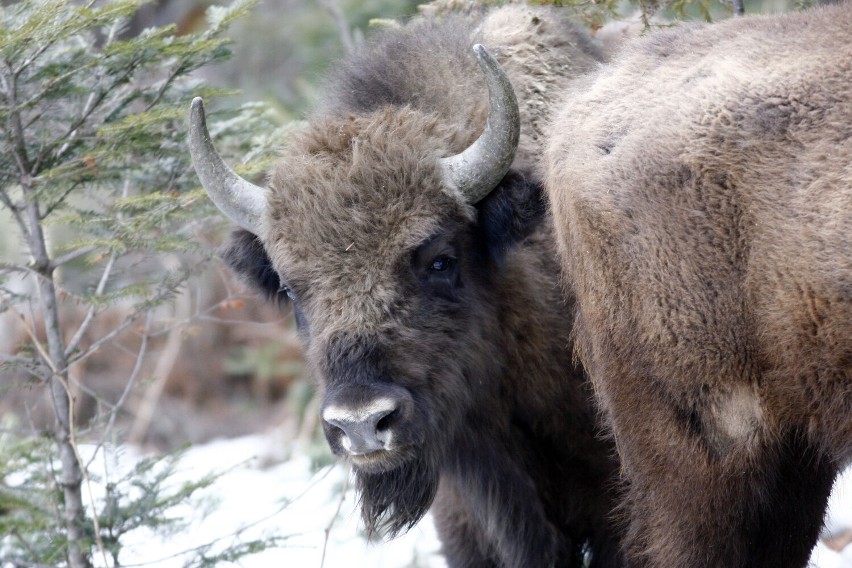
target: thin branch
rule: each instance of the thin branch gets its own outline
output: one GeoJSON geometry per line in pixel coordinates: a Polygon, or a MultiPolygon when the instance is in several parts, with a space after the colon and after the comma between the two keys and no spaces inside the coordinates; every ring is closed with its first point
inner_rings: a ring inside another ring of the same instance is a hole
{"type": "MultiPolygon", "coordinates": [[[[226,319],[208,315],[226,305],[235,299],[234,297],[226,297],[218,302],[190,316],[172,323],[170,326],[152,333],[151,337],[156,338],[167,334],[176,327],[181,327],[199,321],[230,324],[246,324],[254,326],[264,326],[275,325],[285,320],[283,317],[277,320],[265,322],[226,319]]],[[[237,299],[241,298],[238,295],[237,299]]]]}
{"type": "Polygon", "coordinates": [[[25,240],[28,240],[30,235],[29,229],[20,213],[20,208],[13,203],[6,190],[0,190],[0,202],[2,202],[12,214],[25,240]]]}
{"type": "Polygon", "coordinates": [[[13,110],[17,111],[36,106],[45,97],[53,92],[55,86],[78,74],[82,71],[93,66],[91,63],[82,67],[78,67],[61,74],[52,76],[51,78],[41,84],[42,88],[29,98],[17,104],[13,110]]]}
{"type": "MultiPolygon", "coordinates": [[[[91,305],[82,323],[66,346],[65,355],[68,356],[76,349],[97,313],[96,307],[91,305]]],[[[95,291],[95,296],[102,296],[107,282],[110,276],[116,257],[114,250],[110,255],[95,291]]]]}
{"type": "MultiPolygon", "coordinates": [[[[17,110],[10,112],[8,119],[10,126],[10,132],[14,155],[22,180],[30,179],[32,173],[30,167],[29,159],[26,152],[26,146],[21,117],[19,112],[17,110]]],[[[16,77],[8,61],[4,61],[6,69],[10,74],[5,77],[4,86],[6,91],[6,95],[10,108],[15,108],[17,105],[17,86],[16,77]]]]}
{"type": "MultiPolygon", "coordinates": [[[[206,322],[229,325],[246,325],[254,327],[275,326],[285,322],[288,318],[284,317],[268,321],[242,320],[238,319],[230,319],[211,316],[199,315],[195,320],[206,322]]],[[[223,300],[220,304],[229,301],[227,300],[223,300]]]]}
{"type": "Polygon", "coordinates": [[[13,355],[9,355],[0,353],[0,362],[5,363],[13,363],[11,364],[20,363],[18,364],[32,363],[32,359],[27,357],[22,357],[13,355]]]}
{"type": "Polygon", "coordinates": [[[94,245],[88,245],[65,254],[52,260],[51,264],[51,268],[54,269],[73,261],[92,252],[98,248],[94,245]]]}
{"type": "MultiPolygon", "coordinates": [[[[32,63],[52,47],[62,35],[56,33],[54,41],[47,41],[40,45],[38,49],[27,59],[23,61],[18,69],[13,71],[15,77],[19,77],[32,63]]],[[[108,36],[106,36],[102,50],[111,45],[115,38],[119,25],[116,21],[109,28],[108,36]]],[[[82,68],[76,68],[63,75],[59,76],[61,80],[80,72],[82,68]]],[[[89,1],[85,6],[89,8],[95,5],[97,1],[89,1]]],[[[43,92],[49,91],[49,89],[43,89],[43,92]]],[[[54,80],[53,84],[57,83],[54,80]]]]}
{"type": "MultiPolygon", "coordinates": [[[[46,219],[50,215],[65,202],[66,198],[75,190],[77,189],[79,182],[75,181],[59,196],[53,200],[53,203],[45,205],[44,210],[41,215],[42,220],[46,219]]],[[[40,156],[38,156],[36,164],[37,168],[41,162],[40,156]]]]}
{"type": "Polygon", "coordinates": [[[171,73],[166,79],[151,102],[145,107],[145,113],[158,104],[171,85],[177,78],[180,74],[185,72],[188,68],[187,64],[190,63],[190,58],[183,58],[185,59],[173,68],[171,73]]]}
{"type": "MultiPolygon", "coordinates": [[[[131,314],[126,317],[125,321],[120,324],[96,341],[85,350],[69,358],[66,365],[69,367],[86,359],[92,355],[103,345],[111,341],[136,321],[139,317],[150,309],[149,305],[153,302],[157,302],[166,298],[177,291],[177,289],[184,283],[182,281],[171,284],[173,285],[165,288],[146,302],[131,314]]],[[[154,337],[155,333],[150,336],[154,337]]]]}
{"type": "MultiPolygon", "coordinates": [[[[11,533],[19,543],[19,544],[32,558],[38,557],[38,555],[33,549],[29,542],[22,536],[17,528],[13,528],[11,533]]],[[[40,564],[23,564],[26,566],[28,565],[33,566],[43,566],[40,564]]],[[[21,561],[15,561],[17,563],[21,561]]]]}
{"type": "Polygon", "coordinates": [[[145,330],[142,336],[142,342],[138,351],[134,366],[122,392],[118,400],[111,408],[109,418],[103,434],[97,445],[93,454],[93,459],[99,449],[103,447],[107,438],[112,432],[118,413],[124,405],[130,393],[135,385],[139,374],[141,370],[143,361],[147,352],[149,337],[148,333],[150,329],[153,314],[150,310],[146,315],[145,330]]]}
{"type": "MultiPolygon", "coordinates": [[[[86,107],[81,115],[76,122],[72,123],[67,132],[59,137],[57,140],[66,140],[56,153],[56,161],[58,162],[62,160],[69,149],[72,148],[72,143],[76,141],[78,130],[88,120],[91,115],[105,98],[108,90],[103,90],[98,98],[93,91],[87,101],[86,107]]],[[[126,78],[132,74],[131,70],[122,76],[126,78]]],[[[110,88],[113,88],[119,83],[115,82],[110,88]]]]}
{"type": "Polygon", "coordinates": [[[354,50],[355,46],[350,27],[339,5],[333,0],[318,0],[319,4],[330,14],[337,27],[340,38],[346,52],[351,54],[354,50]]]}
{"type": "Polygon", "coordinates": [[[76,354],[68,359],[68,367],[85,360],[95,353],[101,346],[111,341],[118,335],[124,331],[138,319],[147,310],[141,309],[131,314],[120,324],[111,331],[93,343],[84,351],[76,354]]]}
{"type": "Polygon", "coordinates": [[[51,372],[55,374],[57,371],[52,360],[45,350],[36,336],[34,329],[27,320],[25,315],[18,311],[8,299],[5,294],[0,293],[0,303],[4,304],[8,310],[14,314],[20,319],[24,329],[35,347],[44,364],[50,368],[51,372]]]}
{"type": "Polygon", "coordinates": [[[11,566],[14,568],[51,568],[51,566],[39,563],[36,563],[20,560],[21,559],[0,557],[0,565],[7,566],[11,566]]]}
{"type": "MultiPolygon", "coordinates": [[[[146,391],[136,410],[136,416],[127,438],[132,443],[142,444],[151,424],[157,404],[171,376],[180,351],[183,339],[182,334],[182,329],[178,327],[172,327],[163,350],[158,358],[153,374],[154,382],[146,391]]],[[[189,310],[188,302],[179,299],[174,310],[183,312],[189,310]]],[[[185,294],[181,299],[186,298],[185,294]]]]}
{"type": "MultiPolygon", "coordinates": [[[[20,273],[25,273],[34,277],[39,282],[51,283],[57,292],[61,294],[64,298],[69,298],[75,300],[85,299],[72,291],[57,284],[51,281],[51,278],[41,273],[31,266],[22,265],[0,262],[0,274],[17,272],[20,273]]],[[[17,295],[12,293],[7,289],[0,288],[0,291],[3,291],[10,297],[17,295]]],[[[34,321],[36,319],[33,315],[34,321]]],[[[32,309],[30,311],[34,313],[32,309]]]]}
{"type": "Polygon", "coordinates": [[[50,375],[37,359],[8,355],[4,355],[0,354],[0,369],[4,365],[13,365],[16,370],[21,371],[41,383],[45,383],[50,380],[50,375]]]}
{"type": "Polygon", "coordinates": [[[80,466],[84,481],[88,490],[92,515],[93,530],[97,547],[103,558],[105,566],[109,566],[106,550],[101,535],[100,522],[97,511],[97,506],[91,484],[91,480],[88,472],[88,468],[83,462],[76,444],[76,440],[72,438],[72,444],[76,452],[78,463],[80,466]]]}
{"type": "Polygon", "coordinates": [[[320,568],[324,567],[328,543],[331,531],[338,517],[343,504],[345,500],[351,474],[347,469],[347,474],[344,480],[340,498],[338,502],[337,507],[331,519],[328,524],[324,529],[324,538],[320,568]]]}
{"type": "Polygon", "coordinates": [[[32,268],[28,266],[9,263],[4,262],[0,262],[0,273],[5,273],[18,272],[30,274],[37,277],[42,275],[32,268]]]}
{"type": "MultiPolygon", "coordinates": [[[[139,57],[123,66],[123,72],[120,76],[115,78],[109,85],[98,93],[92,92],[80,117],[73,123],[65,134],[56,139],[58,144],[58,140],[66,140],[56,153],[56,162],[61,161],[72,147],[72,143],[76,140],[78,130],[102,104],[107,98],[109,94],[119,90],[118,87],[129,81],[138,68],[143,62],[139,57]]],[[[96,80],[100,82],[101,76],[96,80]]]]}
{"type": "MultiPolygon", "coordinates": [[[[216,538],[214,542],[223,540],[226,538],[239,536],[247,530],[256,526],[280,514],[290,506],[294,502],[300,499],[307,494],[334,471],[335,466],[331,465],[324,468],[315,474],[313,478],[303,490],[293,498],[285,501],[277,510],[265,516],[243,526],[229,533],[216,538]]],[[[146,562],[143,564],[125,564],[123,568],[140,568],[144,566],[149,566],[162,564],[166,561],[172,559],[194,552],[202,551],[208,548],[209,544],[205,544],[174,553],[168,556],[157,559],[152,562],[146,562]]],[[[284,535],[279,539],[284,540],[303,534],[304,533],[296,533],[288,535],[284,535]]]]}

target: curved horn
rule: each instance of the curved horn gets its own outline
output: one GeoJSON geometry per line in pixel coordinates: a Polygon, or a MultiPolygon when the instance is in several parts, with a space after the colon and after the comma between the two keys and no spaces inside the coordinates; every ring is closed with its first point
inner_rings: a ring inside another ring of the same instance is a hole
{"type": "Polygon", "coordinates": [[[264,189],[249,182],[242,178],[226,165],[213,146],[206,124],[206,119],[202,99],[196,96],[191,103],[190,122],[190,152],[195,170],[203,186],[218,209],[231,220],[247,230],[257,235],[261,226],[261,220],[266,203],[264,189]]]}
{"type": "Polygon", "coordinates": [[[479,64],[485,75],[488,88],[490,109],[485,130],[473,144],[461,153],[440,160],[445,179],[449,185],[458,188],[470,204],[478,202],[494,189],[509,169],[517,149],[520,130],[520,119],[517,100],[510,82],[497,62],[481,44],[475,44],[473,48],[479,64]]]}

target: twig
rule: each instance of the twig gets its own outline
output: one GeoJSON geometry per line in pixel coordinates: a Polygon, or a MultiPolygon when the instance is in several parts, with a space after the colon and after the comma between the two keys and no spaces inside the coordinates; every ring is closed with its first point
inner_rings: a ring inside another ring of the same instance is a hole
{"type": "Polygon", "coordinates": [[[22,363],[20,364],[28,363],[32,363],[32,359],[30,358],[13,355],[9,355],[0,353],[0,363],[22,363]]]}
{"type": "MultiPolygon", "coordinates": [[[[30,544],[20,533],[17,527],[13,527],[11,531],[11,535],[17,540],[19,544],[30,556],[34,558],[38,556],[30,544]]],[[[0,560],[0,564],[4,564],[6,562],[11,562],[15,565],[20,563],[19,559],[14,561],[4,560],[0,560]]],[[[37,564],[30,564],[33,566],[41,566],[43,565],[37,564]]]]}
{"type": "MultiPolygon", "coordinates": [[[[68,359],[67,365],[70,366],[86,359],[95,353],[101,346],[110,341],[127,329],[131,325],[142,315],[148,311],[148,308],[144,305],[126,317],[125,321],[93,343],[84,351],[78,353],[68,359]]],[[[167,297],[176,291],[182,284],[182,282],[178,282],[161,290],[159,294],[148,300],[147,304],[158,301],[167,297]]],[[[152,333],[151,337],[155,337],[152,333]]]]}
{"type": "Polygon", "coordinates": [[[355,46],[350,27],[339,5],[333,0],[318,0],[320,5],[324,7],[331,16],[338,28],[340,38],[346,52],[351,54],[354,50],[355,46]]]}
{"type": "MultiPolygon", "coordinates": [[[[329,466],[316,474],[306,487],[295,497],[286,501],[283,505],[273,512],[216,539],[216,541],[220,541],[226,538],[238,536],[245,532],[245,531],[273,518],[285,510],[292,503],[298,500],[309,492],[329,475],[334,470],[334,466],[329,466]]],[[[180,551],[165,557],[160,558],[154,561],[141,564],[126,564],[122,566],[125,568],[139,568],[146,566],[158,565],[163,563],[168,560],[173,559],[186,554],[206,549],[210,545],[206,544],[180,551]]],[[[289,535],[282,535],[281,539],[287,539],[303,533],[294,533],[289,535]]]]}
{"type": "Polygon", "coordinates": [[[51,267],[55,269],[65,264],[90,253],[98,248],[93,245],[89,245],[66,254],[54,259],[51,263],[51,267]]]}
{"type": "Polygon", "coordinates": [[[20,319],[24,329],[38,352],[43,361],[50,369],[53,374],[57,374],[57,370],[53,362],[42,346],[36,335],[34,330],[30,325],[26,318],[26,316],[16,309],[4,294],[0,291],[0,303],[4,304],[7,308],[10,311],[20,319]]]}
{"type": "Polygon", "coordinates": [[[12,214],[25,240],[29,239],[30,232],[22,216],[21,216],[19,208],[13,203],[6,190],[0,190],[0,200],[8,209],[12,214]]]}
{"type": "Polygon", "coordinates": [[[198,321],[228,324],[244,324],[254,326],[265,326],[276,325],[287,319],[283,317],[276,320],[265,322],[221,318],[214,316],[208,315],[224,306],[235,299],[240,299],[240,296],[229,296],[210,306],[190,316],[175,322],[170,326],[161,330],[151,333],[151,338],[156,338],[169,333],[174,327],[182,327],[198,321]]]}
{"type": "MultiPolygon", "coordinates": [[[[96,308],[93,304],[89,309],[83,321],[80,326],[66,346],[65,352],[66,358],[76,349],[83,336],[88,329],[97,312],[96,308]]],[[[95,296],[101,296],[109,279],[116,257],[116,253],[112,252],[108,260],[95,291],[95,296]]]]}
{"type": "MultiPolygon", "coordinates": [[[[173,327],[169,334],[164,348],[159,357],[153,374],[155,378],[154,382],[146,391],[142,401],[137,408],[135,420],[128,435],[128,442],[141,445],[150,426],[158,402],[167,384],[179,354],[182,342],[182,327],[173,327]]],[[[183,311],[188,311],[187,301],[179,301],[176,310],[183,311]]]]}
{"type": "Polygon", "coordinates": [[[142,335],[142,342],[138,351],[134,366],[122,392],[122,394],[110,410],[110,415],[103,433],[98,443],[95,448],[92,459],[93,460],[98,450],[104,446],[106,439],[112,431],[118,413],[124,405],[135,384],[141,369],[143,360],[146,353],[149,339],[148,332],[150,328],[153,313],[149,311],[146,315],[145,331],[142,335]]]}
{"type": "Polygon", "coordinates": [[[349,481],[352,472],[347,469],[347,474],[344,480],[340,498],[338,502],[336,510],[329,523],[324,530],[324,538],[320,568],[323,568],[325,560],[330,533],[338,517],[344,501],[346,497],[346,493],[348,489],[349,481]]]}
{"type": "Polygon", "coordinates": [[[52,568],[48,565],[37,563],[29,562],[14,558],[8,558],[0,557],[0,565],[7,566],[11,566],[15,568],[52,568]]]}

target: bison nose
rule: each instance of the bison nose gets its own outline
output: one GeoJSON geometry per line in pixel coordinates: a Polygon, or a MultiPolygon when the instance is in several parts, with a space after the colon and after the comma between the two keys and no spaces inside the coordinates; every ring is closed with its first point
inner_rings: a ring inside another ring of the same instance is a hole
{"type": "Polygon", "coordinates": [[[391,440],[390,419],[397,409],[396,403],[389,399],[381,399],[366,407],[358,409],[347,409],[334,406],[330,406],[323,410],[322,415],[323,420],[328,424],[339,430],[340,444],[350,455],[365,455],[379,450],[388,449],[391,440]]]}

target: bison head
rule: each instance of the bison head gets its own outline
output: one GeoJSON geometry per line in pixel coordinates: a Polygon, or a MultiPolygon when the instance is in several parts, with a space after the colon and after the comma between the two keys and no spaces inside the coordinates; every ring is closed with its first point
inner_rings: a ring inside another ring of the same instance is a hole
{"type": "Polygon", "coordinates": [[[516,96],[497,63],[481,46],[474,47],[488,84],[490,108],[486,130],[471,144],[471,134],[433,114],[405,106],[390,106],[366,114],[318,118],[289,142],[265,192],[238,177],[223,163],[211,145],[200,100],[192,102],[191,150],[198,175],[217,206],[245,230],[236,233],[225,254],[226,261],[273,296],[292,303],[308,363],[322,389],[322,423],[332,451],[352,461],[362,499],[362,514],[370,531],[384,526],[393,535],[416,524],[432,503],[441,469],[463,459],[453,453],[480,410],[499,407],[501,365],[505,358],[500,307],[512,293],[503,282],[508,246],[528,235],[545,212],[539,187],[509,169],[518,142],[519,124],[516,96]],[[462,152],[446,158],[449,149],[466,147],[462,152]]]}

